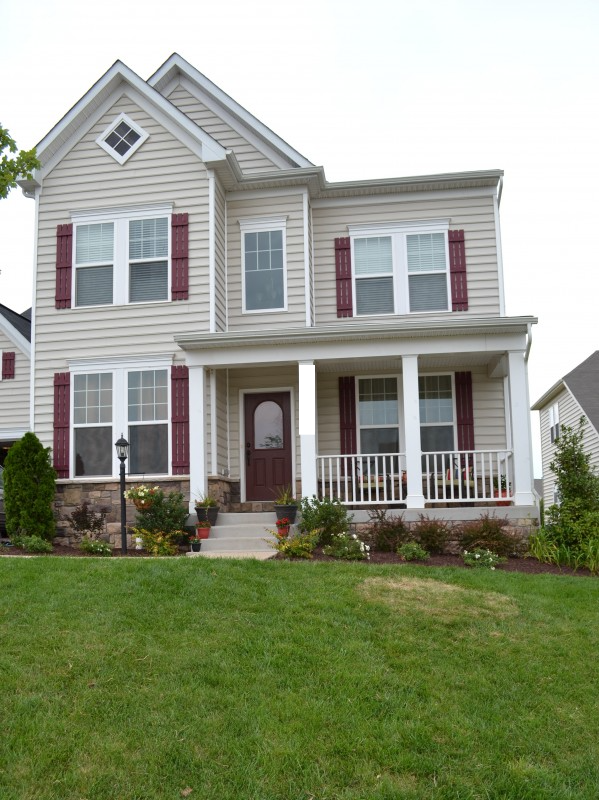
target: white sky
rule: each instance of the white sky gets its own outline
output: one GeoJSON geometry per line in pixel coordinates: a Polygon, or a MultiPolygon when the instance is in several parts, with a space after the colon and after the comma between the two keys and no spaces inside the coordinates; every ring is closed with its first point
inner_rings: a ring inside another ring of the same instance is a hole
{"type": "MultiPolygon", "coordinates": [[[[0,20],[5,34],[0,52],[0,120],[22,149],[34,146],[118,58],[146,80],[175,50],[316,165],[322,165],[330,181],[500,168],[506,172],[501,214],[507,313],[537,315],[529,366],[531,402],[599,347],[596,319],[599,312],[598,256],[588,256],[587,246],[599,218],[599,114],[599,2],[595,0],[359,0],[307,0],[288,6],[279,0],[233,0],[227,3],[105,0],[93,6],[80,0],[0,0],[0,20]]],[[[20,312],[31,306],[34,203],[15,190],[0,205],[0,302],[20,312]]],[[[533,414],[535,473],[540,476],[537,414],[533,414]]]]}

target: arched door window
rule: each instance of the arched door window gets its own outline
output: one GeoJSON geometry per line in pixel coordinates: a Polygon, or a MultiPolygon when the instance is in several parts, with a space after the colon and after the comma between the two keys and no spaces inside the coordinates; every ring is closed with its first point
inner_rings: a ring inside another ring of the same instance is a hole
{"type": "Polygon", "coordinates": [[[284,447],[284,436],[283,411],[279,404],[270,400],[259,403],[254,412],[254,426],[255,448],[259,450],[272,449],[280,449],[284,447]]]}

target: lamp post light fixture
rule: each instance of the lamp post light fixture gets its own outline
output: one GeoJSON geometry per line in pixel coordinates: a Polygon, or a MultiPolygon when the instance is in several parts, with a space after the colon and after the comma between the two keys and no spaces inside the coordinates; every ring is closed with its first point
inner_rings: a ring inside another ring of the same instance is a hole
{"type": "Polygon", "coordinates": [[[126,518],[125,478],[125,462],[128,456],[129,446],[129,442],[125,439],[122,434],[115,444],[117,455],[120,461],[120,491],[121,513],[121,540],[122,554],[127,555],[126,518]]]}

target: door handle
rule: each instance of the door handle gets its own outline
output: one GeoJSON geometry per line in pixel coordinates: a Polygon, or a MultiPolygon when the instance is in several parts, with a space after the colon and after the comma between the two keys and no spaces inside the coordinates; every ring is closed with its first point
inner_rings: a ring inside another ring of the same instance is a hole
{"type": "Polygon", "coordinates": [[[247,441],[246,446],[246,465],[250,467],[251,457],[251,443],[247,441]]]}

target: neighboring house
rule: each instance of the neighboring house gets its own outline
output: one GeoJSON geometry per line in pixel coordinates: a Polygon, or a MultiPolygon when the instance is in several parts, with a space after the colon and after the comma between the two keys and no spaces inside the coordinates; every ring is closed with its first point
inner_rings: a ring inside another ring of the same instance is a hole
{"type": "Polygon", "coordinates": [[[583,436],[583,445],[586,452],[590,454],[590,463],[599,470],[599,350],[595,352],[555,384],[533,405],[532,409],[540,412],[541,445],[543,477],[543,497],[547,505],[557,501],[555,476],[549,466],[555,455],[555,441],[563,425],[576,428],[581,417],[585,417],[587,421],[583,436]]]}
{"type": "Polygon", "coordinates": [[[493,483],[505,477],[517,515],[534,514],[526,357],[534,318],[505,315],[499,222],[501,170],[332,183],[310,162],[175,53],[147,82],[118,61],[37,145],[42,167],[21,187],[38,205],[34,348],[35,432],[52,449],[61,491],[73,501],[87,495],[118,506],[116,441],[123,432],[131,444],[127,467],[132,478],[180,487],[191,499],[213,487],[227,508],[260,509],[282,485],[292,484],[300,495],[329,494],[354,507],[395,503],[411,509],[494,502],[493,483]]]}
{"type": "Polygon", "coordinates": [[[31,357],[31,320],[30,311],[19,314],[0,303],[0,360],[1,364],[0,383],[0,467],[4,462],[4,458],[9,447],[30,429],[30,379],[31,357]]]}

